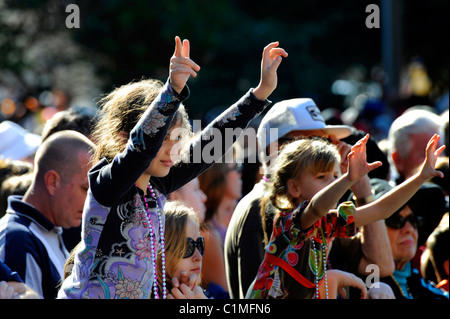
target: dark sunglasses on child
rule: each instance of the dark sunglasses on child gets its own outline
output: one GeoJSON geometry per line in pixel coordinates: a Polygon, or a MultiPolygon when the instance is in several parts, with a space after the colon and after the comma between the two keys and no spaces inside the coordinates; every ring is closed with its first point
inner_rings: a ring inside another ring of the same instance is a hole
{"type": "Polygon", "coordinates": [[[196,240],[195,240],[189,237],[188,239],[187,237],[186,249],[183,258],[187,258],[191,257],[194,253],[195,252],[195,248],[197,248],[202,256],[204,255],[205,246],[204,242],[204,238],[201,236],[196,240]]]}
{"type": "Polygon", "coordinates": [[[423,224],[423,217],[421,216],[416,216],[413,214],[409,214],[408,216],[404,217],[398,214],[392,216],[385,220],[385,224],[389,227],[395,229],[400,229],[404,227],[406,223],[407,222],[408,222],[416,229],[417,229],[423,224]]]}

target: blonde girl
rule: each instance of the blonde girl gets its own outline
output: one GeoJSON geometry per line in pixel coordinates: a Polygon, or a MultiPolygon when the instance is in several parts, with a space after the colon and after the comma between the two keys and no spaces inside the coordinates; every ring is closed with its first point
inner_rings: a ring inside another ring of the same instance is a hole
{"type": "MultiPolygon", "coordinates": [[[[166,202],[165,209],[166,220],[165,224],[166,262],[166,286],[169,292],[168,299],[207,299],[200,285],[201,281],[202,262],[205,249],[204,239],[200,234],[200,223],[195,211],[179,201],[166,202]]],[[[162,257],[160,252],[158,260],[158,269],[162,269],[162,257]]],[[[163,288],[161,270],[158,274],[158,279],[161,289],[163,288]]]]}
{"type": "Polygon", "coordinates": [[[426,151],[426,158],[419,172],[377,200],[364,206],[355,207],[349,202],[343,203],[335,210],[336,204],[344,192],[370,171],[380,166],[380,162],[368,164],[366,160],[366,144],[369,136],[367,135],[353,146],[348,156],[348,172],[340,176],[339,155],[334,145],[322,140],[301,140],[288,144],[281,152],[273,169],[270,189],[262,202],[262,210],[271,204],[277,211],[273,224],[272,235],[266,249],[265,257],[260,267],[251,292],[251,298],[325,298],[329,297],[326,267],[327,255],[331,239],[335,237],[349,237],[355,234],[356,228],[388,217],[403,205],[419,188],[424,182],[434,176],[442,177],[442,173],[435,170],[435,163],[444,146],[436,150],[440,137],[436,135],[430,139],[426,151]]]}

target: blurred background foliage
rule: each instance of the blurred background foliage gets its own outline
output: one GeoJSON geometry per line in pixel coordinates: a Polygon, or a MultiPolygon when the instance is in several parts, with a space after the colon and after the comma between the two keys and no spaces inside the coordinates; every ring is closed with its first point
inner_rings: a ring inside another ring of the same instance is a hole
{"type": "MultiPolygon", "coordinates": [[[[113,88],[144,77],[157,78],[164,81],[168,75],[169,60],[174,48],[174,35],[191,40],[191,56],[202,68],[198,78],[189,80],[191,96],[186,105],[192,118],[202,118],[212,108],[230,105],[251,87],[258,85],[261,54],[264,46],[273,41],[280,41],[280,45],[290,53],[280,67],[278,88],[270,98],[273,102],[294,97],[313,97],[321,109],[329,107],[345,109],[345,95],[332,93],[331,87],[337,79],[349,76],[349,68],[356,67],[358,81],[374,80],[382,82],[387,80],[374,79],[373,68],[381,65],[381,29],[368,29],[365,25],[367,3],[374,3],[380,5],[380,1],[348,0],[291,1],[199,0],[126,0],[65,1],[61,0],[0,0],[0,98],[11,95],[20,104],[28,97],[35,97],[41,105],[46,103],[44,92],[51,92],[53,98],[63,91],[59,104],[94,104],[96,99],[113,88]],[[66,5],[76,3],[80,7],[81,28],[69,29],[65,27],[66,5]]],[[[404,66],[417,57],[425,64],[436,96],[442,95],[448,88],[448,13],[449,1],[441,0],[415,1],[403,1],[402,14],[402,62],[404,66]]]]}

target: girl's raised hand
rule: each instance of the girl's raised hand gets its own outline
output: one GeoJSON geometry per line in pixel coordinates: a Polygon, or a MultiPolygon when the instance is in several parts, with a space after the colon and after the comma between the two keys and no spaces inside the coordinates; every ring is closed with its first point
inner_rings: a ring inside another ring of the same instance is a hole
{"type": "Polygon", "coordinates": [[[173,55],[170,60],[170,69],[169,76],[171,85],[174,90],[178,93],[182,91],[188,80],[190,76],[196,77],[198,72],[201,68],[195,62],[190,59],[190,45],[189,41],[185,39],[182,43],[181,40],[177,35],[175,38],[175,50],[173,55]]]}
{"type": "Polygon", "coordinates": [[[426,157],[424,162],[421,167],[419,175],[420,174],[425,181],[435,176],[444,177],[444,175],[442,172],[435,169],[437,159],[444,150],[445,150],[446,146],[444,145],[436,149],[438,145],[440,139],[440,135],[434,134],[431,138],[428,143],[426,149],[426,157]]]}
{"type": "Polygon", "coordinates": [[[383,164],[379,161],[368,164],[367,162],[366,145],[369,138],[369,134],[368,134],[360,140],[351,148],[351,152],[348,155],[348,177],[350,181],[355,181],[367,174],[371,171],[381,166],[383,164]]]}
{"type": "Polygon", "coordinates": [[[261,65],[261,77],[260,82],[256,89],[252,93],[260,100],[264,100],[268,98],[270,94],[274,91],[277,86],[277,70],[282,61],[282,57],[287,57],[288,53],[282,48],[278,48],[279,42],[273,42],[268,45],[264,48],[262,60],[261,65]]]}

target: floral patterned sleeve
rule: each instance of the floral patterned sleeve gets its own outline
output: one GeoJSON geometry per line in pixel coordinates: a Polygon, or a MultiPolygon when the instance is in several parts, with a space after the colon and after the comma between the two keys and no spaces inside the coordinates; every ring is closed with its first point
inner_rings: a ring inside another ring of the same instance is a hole
{"type": "Polygon", "coordinates": [[[105,206],[111,206],[124,194],[130,189],[136,181],[148,167],[160,148],[165,138],[172,119],[180,104],[184,100],[189,96],[189,90],[186,85],[180,94],[173,90],[168,79],[160,93],[153,101],[130,133],[130,137],[125,150],[121,153],[115,156],[114,160],[110,163],[106,163],[106,159],[103,159],[92,168],[89,174],[91,190],[94,196],[98,202],[105,206]]]}
{"type": "Polygon", "coordinates": [[[130,140],[127,146],[129,148],[135,149],[139,152],[142,151],[146,151],[152,158],[155,157],[164,140],[168,130],[169,125],[182,100],[188,97],[189,93],[187,85],[180,94],[173,90],[168,80],[167,81],[157,98],[152,103],[148,109],[144,113],[139,121],[130,133],[130,140]]]}
{"type": "Polygon", "coordinates": [[[250,121],[262,112],[271,102],[268,100],[261,101],[256,98],[253,93],[253,89],[250,89],[247,93],[214,120],[192,141],[188,147],[189,156],[187,161],[181,163],[173,167],[170,172],[166,177],[152,179],[152,181],[159,190],[163,193],[168,194],[182,186],[199,175],[213,164],[220,159],[239,137],[250,121]]]}
{"type": "Polygon", "coordinates": [[[308,205],[309,201],[303,201],[294,211],[283,211],[278,213],[275,217],[274,222],[274,226],[272,234],[272,238],[283,238],[283,241],[291,245],[295,246],[304,241],[311,236],[314,230],[314,226],[311,227],[305,230],[302,229],[300,225],[300,217],[307,205],[308,205]]]}
{"type": "Polygon", "coordinates": [[[326,215],[327,221],[327,233],[329,238],[336,237],[342,237],[346,238],[354,236],[356,234],[356,230],[353,213],[354,213],[355,207],[352,202],[344,202],[339,205],[336,213],[330,213],[326,215]]]}
{"type": "Polygon", "coordinates": [[[296,245],[314,235],[316,230],[320,227],[324,227],[328,238],[335,237],[353,237],[356,233],[356,227],[355,227],[353,214],[355,207],[352,202],[345,202],[339,205],[336,213],[329,213],[319,220],[311,227],[303,230],[300,226],[300,216],[308,204],[308,201],[303,201],[294,211],[287,213],[283,212],[278,215],[275,222],[275,227],[273,231],[276,236],[280,236],[283,232],[283,237],[289,240],[290,245],[296,245]]]}

